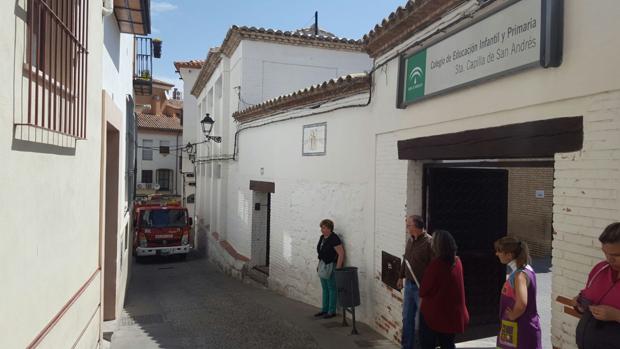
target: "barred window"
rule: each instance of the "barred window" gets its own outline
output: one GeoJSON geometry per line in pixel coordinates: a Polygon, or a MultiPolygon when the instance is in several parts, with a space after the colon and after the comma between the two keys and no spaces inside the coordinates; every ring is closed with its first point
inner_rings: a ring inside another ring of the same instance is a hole
{"type": "Polygon", "coordinates": [[[142,160],[152,160],[153,158],[153,148],[152,150],[153,144],[153,140],[147,139],[143,139],[142,150],[142,160]]]}
{"type": "Polygon", "coordinates": [[[160,140],[160,144],[159,149],[160,154],[169,154],[170,152],[170,141],[166,140],[160,140]]]}
{"type": "Polygon", "coordinates": [[[170,185],[171,184],[172,170],[166,169],[158,169],[157,172],[157,184],[159,184],[160,188],[159,190],[166,191],[167,191],[171,190],[170,185]]]}
{"type": "Polygon", "coordinates": [[[15,123],[49,130],[79,139],[86,139],[87,75],[88,0],[27,0],[27,13],[26,52],[23,70],[27,85],[27,111],[23,120],[15,123]]]}
{"type": "Polygon", "coordinates": [[[142,170],[141,175],[141,183],[149,184],[153,183],[153,171],[151,170],[142,170]]]}

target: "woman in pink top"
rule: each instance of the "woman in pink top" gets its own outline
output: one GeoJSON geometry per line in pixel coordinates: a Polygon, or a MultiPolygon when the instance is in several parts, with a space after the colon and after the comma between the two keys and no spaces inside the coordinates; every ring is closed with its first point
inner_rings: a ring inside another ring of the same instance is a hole
{"type": "Polygon", "coordinates": [[[586,286],[576,299],[576,309],[583,313],[578,325],[576,333],[577,344],[580,349],[603,349],[620,348],[620,284],[619,280],[620,264],[620,221],[607,226],[599,238],[606,260],[599,263],[590,272],[586,286]]]}

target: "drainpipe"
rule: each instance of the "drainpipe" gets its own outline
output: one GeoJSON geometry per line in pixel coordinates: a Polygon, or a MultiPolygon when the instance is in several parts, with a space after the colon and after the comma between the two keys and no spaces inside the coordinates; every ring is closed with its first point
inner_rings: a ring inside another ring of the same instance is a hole
{"type": "MultiPolygon", "coordinates": [[[[177,196],[178,194],[178,176],[181,171],[179,171],[179,155],[178,157],[179,149],[179,133],[177,133],[176,138],[176,147],[175,162],[176,166],[175,167],[175,187],[174,191],[177,196]]],[[[183,196],[181,199],[183,200],[183,196]]]]}

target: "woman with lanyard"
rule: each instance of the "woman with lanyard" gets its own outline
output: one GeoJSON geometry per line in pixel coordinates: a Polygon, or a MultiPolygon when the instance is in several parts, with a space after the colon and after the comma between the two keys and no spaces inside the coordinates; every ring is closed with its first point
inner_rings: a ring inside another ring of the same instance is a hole
{"type": "Polygon", "coordinates": [[[496,255],[502,264],[508,264],[512,270],[502,289],[500,299],[500,332],[497,339],[497,348],[506,349],[542,349],[540,323],[536,301],[536,275],[530,264],[529,250],[526,243],[512,237],[503,237],[495,242],[496,255]]]}
{"type": "Polygon", "coordinates": [[[576,335],[577,344],[580,349],[603,349],[620,348],[620,287],[619,283],[620,261],[620,222],[615,222],[606,227],[599,237],[605,257],[605,261],[599,262],[590,272],[586,286],[575,299],[575,308],[583,314],[577,326],[576,335]]]}
{"type": "Polygon", "coordinates": [[[334,268],[339,269],[343,267],[345,252],[340,238],[333,232],[334,226],[333,220],[325,219],[320,222],[321,235],[317,245],[317,250],[319,262],[317,267],[317,271],[321,282],[322,290],[322,310],[314,315],[315,317],[331,318],[336,316],[336,285],[335,281],[334,268]]]}

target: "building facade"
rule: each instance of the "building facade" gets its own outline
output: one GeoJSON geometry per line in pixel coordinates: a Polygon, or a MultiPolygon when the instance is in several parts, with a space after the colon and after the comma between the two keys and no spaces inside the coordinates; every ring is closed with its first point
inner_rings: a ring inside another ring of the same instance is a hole
{"type": "Polygon", "coordinates": [[[167,97],[166,92],[174,85],[154,79],[151,94],[138,96],[136,100],[138,139],[137,170],[138,175],[137,194],[144,194],[160,193],[164,194],[181,195],[183,188],[183,178],[181,174],[181,156],[183,148],[182,137],[183,104],[182,100],[167,97]]]}
{"type": "MultiPolygon", "coordinates": [[[[205,142],[205,135],[200,124],[192,124],[194,135],[187,139],[196,139],[195,154],[196,212],[199,241],[212,240],[209,246],[214,249],[212,256],[220,255],[231,262],[222,265],[233,267],[226,269],[233,273],[240,273],[243,262],[251,254],[246,234],[238,230],[239,221],[236,214],[236,206],[250,199],[240,197],[239,183],[230,184],[231,173],[237,172],[234,154],[241,145],[232,113],[277,96],[326,79],[370,69],[371,62],[358,41],[337,38],[329,35],[314,36],[301,33],[284,32],[262,29],[233,26],[228,32],[221,46],[211,50],[190,92],[197,98],[198,121],[203,120],[207,113],[214,123],[205,126],[209,136],[221,137],[221,143],[211,141],[205,142]]],[[[259,145],[246,145],[252,148],[259,145]]]]}
{"type": "Polygon", "coordinates": [[[123,303],[125,286],[128,276],[127,245],[132,176],[125,154],[131,151],[132,106],[133,34],[146,34],[150,31],[148,1],[135,8],[132,21],[119,22],[117,18],[128,15],[126,8],[113,6],[111,2],[91,1],[57,1],[52,3],[34,0],[3,3],[0,17],[7,29],[0,34],[1,57],[5,63],[0,70],[0,76],[4,82],[0,99],[2,149],[0,153],[7,170],[1,173],[4,184],[0,189],[1,197],[13,203],[3,209],[0,219],[5,226],[3,235],[7,240],[7,249],[2,255],[2,274],[4,278],[0,304],[0,324],[7,335],[0,337],[0,347],[9,348],[25,347],[60,348],[69,347],[92,348],[100,346],[102,321],[116,318],[123,303]]]}
{"type": "MultiPolygon", "coordinates": [[[[216,235],[214,245],[233,246],[238,258],[220,259],[236,268],[260,265],[264,254],[270,259],[268,286],[310,304],[319,304],[319,287],[315,274],[317,226],[321,218],[334,218],[348,253],[347,265],[358,266],[362,296],[361,319],[397,343],[401,336],[402,294],[391,287],[390,272],[405,250],[404,220],[407,214],[423,214],[429,230],[447,229],[455,236],[464,265],[466,294],[472,319],[470,327],[492,336],[496,330],[498,298],[505,272],[494,256],[493,240],[509,234],[527,240],[538,255],[552,255],[552,289],[551,328],[543,328],[543,338],[557,348],[576,348],[574,332],[578,320],[556,300],[558,296],[572,298],[583,288],[590,268],[604,258],[597,238],[605,226],[620,219],[620,77],[611,58],[620,54],[615,33],[618,26],[612,15],[620,9],[615,1],[600,1],[595,7],[579,1],[469,1],[437,0],[409,2],[394,12],[364,38],[366,52],[375,60],[369,75],[327,82],[241,109],[235,114],[238,151],[226,174],[227,194],[209,195],[212,201],[205,211],[215,215],[217,206],[228,206],[226,234],[216,235]],[[359,80],[368,79],[368,88],[361,84],[349,94],[342,92],[359,80]],[[329,98],[319,94],[336,85],[329,98]],[[258,231],[266,225],[269,236],[258,231]]],[[[207,167],[205,177],[213,176],[213,167],[207,167]]]]}
{"type": "MultiPolygon", "coordinates": [[[[188,143],[193,144],[198,142],[196,128],[199,124],[198,105],[196,97],[191,94],[191,90],[198,76],[205,61],[203,60],[192,60],[188,61],[180,61],[174,62],[176,71],[184,82],[183,87],[183,97],[184,101],[183,112],[183,139],[182,144],[187,145],[188,143]]],[[[188,154],[182,154],[181,175],[183,179],[183,201],[191,216],[195,218],[195,196],[196,192],[195,171],[194,163],[190,160],[188,154]]],[[[200,250],[204,251],[204,245],[200,250]]]]}

